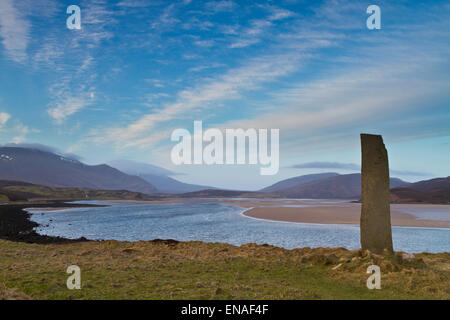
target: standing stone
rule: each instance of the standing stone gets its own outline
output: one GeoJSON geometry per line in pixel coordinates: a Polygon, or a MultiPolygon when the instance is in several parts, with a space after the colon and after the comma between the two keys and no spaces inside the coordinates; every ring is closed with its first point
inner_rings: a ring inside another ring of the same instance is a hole
{"type": "Polygon", "coordinates": [[[393,252],[392,236],[391,231],[390,206],[389,197],[390,193],[388,155],[381,135],[361,134],[362,160],[362,205],[360,225],[361,237],[361,245],[363,250],[368,250],[375,253],[382,253],[384,249],[393,252]]]}

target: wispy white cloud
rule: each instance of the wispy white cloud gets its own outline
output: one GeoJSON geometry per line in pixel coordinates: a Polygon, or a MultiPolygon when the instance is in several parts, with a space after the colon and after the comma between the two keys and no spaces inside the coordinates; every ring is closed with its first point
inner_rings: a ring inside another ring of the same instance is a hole
{"type": "Polygon", "coordinates": [[[206,48],[214,46],[215,42],[214,40],[198,40],[193,42],[195,43],[195,44],[200,47],[206,47],[206,48]]]}
{"type": "Polygon", "coordinates": [[[0,128],[1,130],[11,117],[10,114],[4,112],[0,112],[0,128]]]}
{"type": "MultiPolygon", "coordinates": [[[[270,106],[254,117],[226,122],[218,118],[217,127],[264,128],[280,128],[284,147],[295,152],[310,146],[323,147],[324,140],[329,147],[347,144],[349,136],[356,137],[360,129],[377,127],[373,123],[386,125],[386,113],[406,114],[427,107],[425,102],[441,96],[449,84],[431,72],[440,65],[432,63],[443,60],[440,53],[424,51],[409,37],[402,34],[401,38],[376,36],[376,40],[367,39],[365,34],[356,34],[355,41],[362,45],[355,49],[355,54],[350,54],[344,49],[341,56],[331,55],[329,59],[335,59],[339,67],[332,66],[333,60],[323,64],[325,68],[314,73],[312,80],[300,78],[297,82],[290,82],[290,89],[280,89],[275,86],[270,87],[269,99],[263,102],[270,106]],[[393,59],[383,59],[377,55],[382,52],[393,59]],[[363,45],[376,47],[371,56],[370,48],[362,49],[363,45]]],[[[118,147],[152,148],[171,135],[167,128],[186,119],[209,116],[219,106],[229,100],[242,98],[246,92],[263,88],[268,83],[285,78],[301,67],[306,54],[311,54],[313,59],[318,57],[315,53],[304,49],[341,45],[352,40],[347,38],[345,28],[354,28],[354,23],[337,28],[314,29],[314,22],[302,21],[270,40],[275,46],[267,49],[286,53],[266,55],[245,61],[241,67],[229,69],[222,74],[206,78],[198,84],[178,92],[173,102],[158,105],[152,100],[162,97],[155,93],[148,95],[152,111],[131,122],[92,130],[87,138],[88,142],[114,144],[118,147]]],[[[229,27],[228,33],[234,41],[229,47],[245,47],[258,42],[267,35],[269,30],[280,21],[295,16],[289,11],[271,7],[265,19],[251,20],[246,28],[239,26],[229,27]]],[[[346,13],[355,8],[345,7],[343,11],[337,10],[339,17],[345,21],[346,13]]],[[[185,52],[185,58],[193,58],[190,54],[185,52]]],[[[175,15],[169,15],[169,22],[175,15]]],[[[223,25],[218,30],[226,30],[223,25]]],[[[190,71],[200,70],[201,66],[190,71]]],[[[401,130],[397,130],[398,135],[402,134],[401,130]]],[[[241,99],[245,105],[247,99],[241,99]]]]}
{"type": "Polygon", "coordinates": [[[58,64],[59,60],[65,53],[65,51],[62,43],[58,40],[57,36],[47,36],[43,42],[42,46],[33,53],[31,58],[34,69],[38,69],[42,67],[51,69],[55,71],[61,71],[62,67],[58,64]]]}
{"type": "Polygon", "coordinates": [[[150,78],[152,79],[145,79],[145,82],[149,83],[156,88],[161,88],[165,87],[165,86],[164,82],[160,79],[150,78]]]}
{"type": "Polygon", "coordinates": [[[205,65],[201,65],[194,67],[188,69],[189,72],[198,72],[210,69],[213,69],[223,67],[225,66],[225,64],[219,63],[210,63],[212,64],[205,65]]]}
{"type": "Polygon", "coordinates": [[[256,44],[260,42],[260,39],[256,38],[241,38],[239,39],[238,39],[229,45],[230,48],[243,48],[256,44]]]}
{"type": "MultiPolygon", "coordinates": [[[[267,108],[264,114],[260,114],[252,118],[221,123],[225,127],[280,128],[286,150],[296,152],[309,148],[336,147],[352,144],[354,140],[347,137],[357,137],[360,130],[372,130],[383,131],[389,137],[396,139],[417,139],[425,136],[450,134],[450,129],[442,129],[442,125],[449,117],[442,108],[450,97],[446,88],[450,86],[450,80],[448,72],[448,58],[449,42],[444,40],[449,36],[448,21],[442,16],[436,16],[433,20],[427,23],[394,30],[388,34],[370,35],[364,34],[355,36],[356,41],[363,50],[356,49],[352,52],[333,57],[337,66],[322,64],[326,68],[319,71],[314,79],[307,81],[303,79],[291,84],[291,88],[278,90],[272,93],[271,108],[267,108]],[[427,39],[418,43],[417,39],[427,39]],[[423,115],[429,110],[429,115],[423,115]]],[[[285,33],[279,37],[293,44],[289,47],[294,47],[303,42],[311,42],[342,46],[342,42],[350,43],[353,39],[348,39],[342,29],[355,27],[354,23],[345,22],[362,4],[346,4],[342,7],[335,1],[328,1],[326,13],[334,19],[341,18],[344,24],[335,30],[330,28],[313,30],[311,21],[305,20],[298,32],[285,33]]]]}
{"type": "Polygon", "coordinates": [[[151,25],[152,29],[162,30],[166,31],[168,27],[169,28],[172,27],[180,22],[180,21],[175,15],[176,8],[175,4],[170,4],[170,5],[166,7],[156,20],[153,21],[151,25]]]}
{"type": "Polygon", "coordinates": [[[28,127],[22,124],[18,124],[14,129],[15,132],[19,134],[14,137],[13,138],[13,143],[21,143],[25,141],[26,141],[26,137],[30,130],[28,127]]]}
{"type": "Polygon", "coordinates": [[[252,21],[250,26],[239,32],[239,35],[236,40],[232,42],[229,46],[231,48],[240,48],[247,47],[257,43],[261,41],[260,37],[267,29],[273,25],[270,20],[259,19],[252,21]]]}
{"type": "Polygon", "coordinates": [[[24,64],[28,62],[29,48],[33,40],[31,36],[32,26],[31,17],[43,19],[47,19],[55,15],[60,4],[53,0],[24,0],[20,1],[6,0],[0,0],[0,37],[7,57],[15,62],[24,64]]]}
{"type": "Polygon", "coordinates": [[[153,5],[153,1],[137,0],[124,0],[117,3],[117,6],[121,7],[132,8],[140,8],[149,6],[153,5]]]}
{"type": "Polygon", "coordinates": [[[25,62],[27,58],[27,49],[30,38],[30,30],[31,24],[15,6],[13,0],[2,0],[0,3],[0,36],[2,39],[3,46],[8,57],[13,61],[21,63],[25,62]]]}
{"type": "Polygon", "coordinates": [[[268,16],[264,19],[255,19],[251,21],[249,26],[238,31],[235,29],[229,27],[223,30],[238,37],[228,46],[231,48],[242,48],[250,46],[260,42],[262,37],[266,34],[269,29],[274,26],[275,22],[294,16],[294,13],[288,10],[275,7],[276,6],[265,7],[269,10],[268,16]]]}
{"type": "MultiPolygon", "coordinates": [[[[59,32],[46,39],[49,40],[35,53],[34,62],[39,65],[43,64],[54,68],[60,76],[58,80],[49,87],[50,101],[47,107],[47,114],[59,125],[71,116],[92,105],[95,101],[95,95],[94,82],[99,79],[95,70],[96,64],[96,58],[100,52],[97,50],[103,42],[111,39],[114,35],[111,29],[117,22],[115,13],[108,2],[104,0],[82,1],[82,29],[74,31],[71,37],[60,37],[59,32]],[[67,63],[68,56],[72,57],[67,63]]],[[[108,74],[112,75],[117,68],[112,68],[108,74]]],[[[131,2],[121,4],[131,6],[131,2]]]]}
{"type": "Polygon", "coordinates": [[[63,10],[65,9],[64,4],[57,0],[23,0],[19,1],[14,1],[16,8],[24,15],[28,17],[36,17],[46,19],[53,17],[63,10]]]}
{"type": "MultiPolygon", "coordinates": [[[[430,101],[445,101],[449,97],[444,88],[450,86],[449,80],[443,81],[435,76],[435,66],[414,65],[404,57],[404,61],[381,62],[370,67],[360,66],[348,67],[336,72],[337,74],[308,82],[301,82],[289,89],[279,91],[272,96],[272,110],[268,109],[265,113],[251,119],[230,121],[221,125],[225,127],[260,128],[279,128],[283,138],[282,143],[287,150],[295,152],[308,149],[312,146],[319,148],[326,145],[338,147],[354,142],[346,137],[350,136],[357,136],[360,130],[372,129],[383,130],[387,135],[388,131],[398,137],[403,137],[416,126],[425,123],[425,119],[415,123],[407,122],[403,123],[390,123],[388,119],[408,119],[415,112],[432,108],[430,101]],[[390,131],[386,129],[389,125],[394,126],[390,131]],[[387,113],[393,117],[386,118],[387,113]],[[421,77],[416,76],[421,73],[421,77]]],[[[427,134],[422,130],[416,130],[416,133],[427,134]]]]}
{"type": "Polygon", "coordinates": [[[94,48],[100,45],[102,41],[111,39],[114,35],[110,28],[117,23],[117,20],[110,4],[104,0],[91,0],[87,1],[85,0],[82,4],[83,10],[82,25],[82,29],[77,31],[77,33],[72,38],[72,47],[84,46],[83,48],[86,50],[94,48]]]}
{"type": "Polygon", "coordinates": [[[242,92],[259,89],[262,84],[272,81],[297,69],[301,64],[299,63],[303,55],[296,52],[294,53],[256,58],[239,68],[229,70],[226,74],[190,89],[184,90],[179,93],[176,101],[155,112],[145,115],[133,123],[125,127],[108,128],[103,130],[96,130],[92,132],[89,139],[96,142],[112,142],[122,147],[128,147],[135,146],[143,148],[151,147],[155,143],[167,138],[169,136],[156,133],[155,127],[159,124],[172,120],[185,118],[187,113],[191,116],[203,110],[216,106],[222,101],[239,98],[242,92]]]}
{"type": "Polygon", "coordinates": [[[193,17],[188,20],[182,24],[182,28],[188,30],[194,29],[199,30],[209,30],[215,26],[213,22],[206,20],[199,19],[198,17],[193,17]]]}
{"type": "Polygon", "coordinates": [[[20,121],[16,119],[13,121],[10,119],[12,118],[10,114],[5,112],[0,112],[0,132],[5,132],[7,137],[9,136],[13,143],[20,143],[26,141],[28,134],[33,133],[37,133],[41,131],[29,127],[25,125],[20,121]]]}
{"type": "Polygon", "coordinates": [[[97,78],[96,73],[92,73],[90,69],[95,60],[91,56],[87,56],[84,60],[80,61],[80,64],[75,73],[64,75],[59,82],[53,84],[49,89],[51,100],[48,106],[47,113],[58,125],[62,124],[68,117],[92,105],[96,101],[95,96],[95,88],[91,85],[97,78]]]}
{"type": "Polygon", "coordinates": [[[268,7],[271,13],[268,20],[273,21],[285,19],[291,17],[295,15],[293,12],[286,9],[280,8],[273,6],[269,6],[271,7],[268,7]]]}
{"type": "Polygon", "coordinates": [[[26,141],[27,140],[27,136],[32,133],[38,133],[41,131],[40,130],[28,127],[19,121],[16,121],[16,124],[8,130],[11,134],[13,134],[12,142],[16,144],[22,143],[26,141]]]}
{"type": "Polygon", "coordinates": [[[237,7],[237,4],[230,0],[222,0],[218,1],[210,1],[205,3],[205,8],[207,12],[215,14],[215,13],[224,12],[230,12],[237,7]]]}
{"type": "Polygon", "coordinates": [[[66,120],[70,116],[93,104],[94,98],[94,92],[89,92],[91,93],[86,93],[82,96],[73,96],[69,94],[58,98],[61,100],[57,101],[53,107],[47,109],[49,116],[54,119],[56,123],[60,124],[66,120]]]}

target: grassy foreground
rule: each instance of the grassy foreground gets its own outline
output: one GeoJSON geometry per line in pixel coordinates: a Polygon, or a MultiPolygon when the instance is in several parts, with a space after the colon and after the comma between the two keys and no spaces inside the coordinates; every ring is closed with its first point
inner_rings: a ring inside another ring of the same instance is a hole
{"type": "Polygon", "coordinates": [[[359,251],[349,251],[341,248],[331,249],[312,249],[306,248],[290,250],[264,245],[249,244],[238,247],[225,244],[161,241],[129,243],[113,241],[60,244],[30,244],[0,240],[0,299],[208,299],[446,299],[450,299],[450,253],[416,255],[415,259],[402,259],[401,255],[385,257],[359,251]],[[367,275],[366,270],[370,264],[378,264],[382,270],[381,290],[369,290],[366,286],[367,275]],[[81,268],[82,290],[67,290],[66,281],[68,276],[65,272],[67,267],[75,264],[81,268]]]}

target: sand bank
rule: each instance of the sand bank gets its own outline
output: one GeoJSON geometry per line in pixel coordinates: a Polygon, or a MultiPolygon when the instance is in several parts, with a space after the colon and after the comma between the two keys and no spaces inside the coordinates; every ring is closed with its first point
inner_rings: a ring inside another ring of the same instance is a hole
{"type": "MultiPolygon", "coordinates": [[[[360,204],[347,204],[349,205],[310,207],[255,207],[246,211],[244,214],[250,217],[269,220],[293,222],[329,224],[360,224],[360,204]]],[[[414,215],[396,211],[394,206],[391,210],[391,222],[393,226],[423,227],[438,228],[450,228],[450,221],[440,220],[433,220],[417,219],[414,215]]],[[[422,206],[420,205],[408,205],[411,206],[422,206]]]]}

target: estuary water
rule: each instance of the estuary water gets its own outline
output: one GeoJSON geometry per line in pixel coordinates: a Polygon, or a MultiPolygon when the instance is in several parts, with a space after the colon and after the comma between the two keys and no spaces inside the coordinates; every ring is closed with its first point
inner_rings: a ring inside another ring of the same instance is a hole
{"type": "MultiPolygon", "coordinates": [[[[36,231],[41,234],[71,238],[83,237],[95,240],[109,240],[132,241],[162,239],[172,239],[183,241],[221,242],[236,245],[248,243],[269,244],[289,249],[303,247],[344,247],[350,249],[360,248],[359,225],[331,225],[267,221],[248,217],[241,214],[248,209],[211,202],[204,203],[160,204],[112,204],[108,207],[80,208],[57,211],[39,211],[39,209],[28,209],[33,215],[30,219],[40,224],[36,231]]],[[[438,228],[392,227],[394,249],[409,252],[450,252],[450,229],[438,228]]],[[[99,204],[98,202],[90,201],[85,203],[99,204]]]]}

